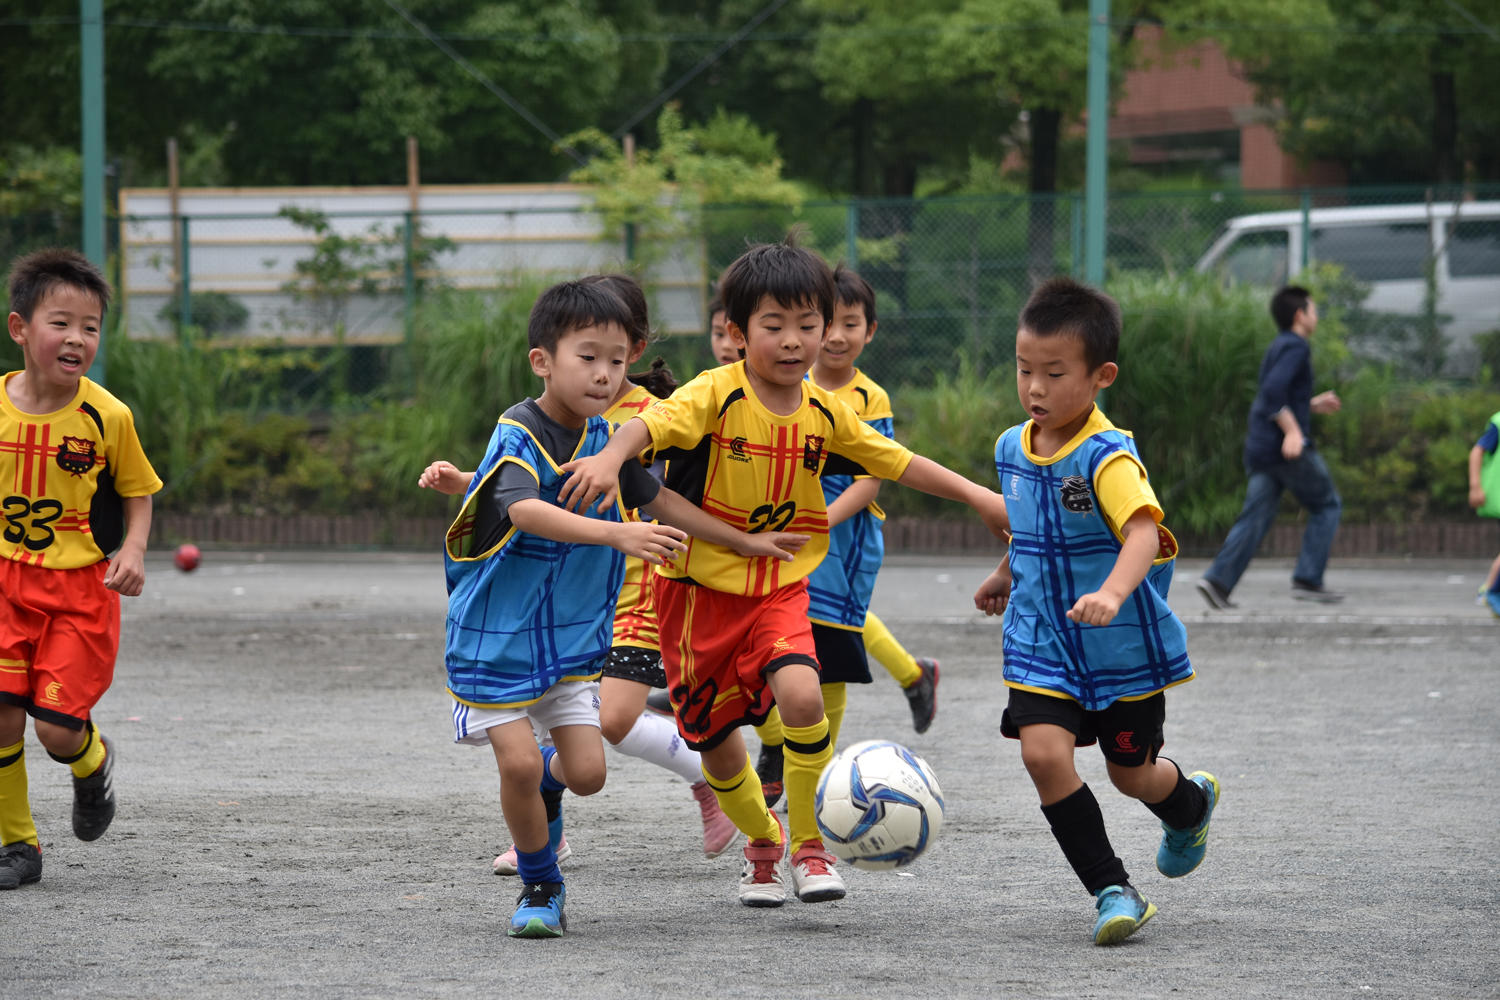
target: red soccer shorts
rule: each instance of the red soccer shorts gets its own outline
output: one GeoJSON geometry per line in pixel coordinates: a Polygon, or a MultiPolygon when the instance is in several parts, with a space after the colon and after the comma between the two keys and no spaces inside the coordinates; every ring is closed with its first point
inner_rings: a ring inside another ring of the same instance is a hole
{"type": "Polygon", "coordinates": [[[663,667],[679,731],[688,745],[699,750],[712,749],[740,725],[762,723],[774,703],[766,676],[783,666],[797,662],[818,667],[808,612],[806,580],[788,585],[762,597],[741,596],[658,576],[655,585],[663,667]]]}
{"type": "Polygon", "coordinates": [[[77,569],[43,569],[4,559],[0,564],[0,702],[21,706],[36,718],[80,730],[112,681],[120,631],[119,595],[102,586],[109,564],[106,560],[77,569]]]}

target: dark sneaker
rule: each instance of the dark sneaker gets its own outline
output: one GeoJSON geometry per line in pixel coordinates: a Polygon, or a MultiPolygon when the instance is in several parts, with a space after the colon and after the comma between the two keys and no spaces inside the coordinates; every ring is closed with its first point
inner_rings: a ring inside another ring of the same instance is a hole
{"type": "Polygon", "coordinates": [[[1093,937],[1096,945],[1110,945],[1122,942],[1152,918],[1157,911],[1155,906],[1143,899],[1135,888],[1127,884],[1109,886],[1098,892],[1096,899],[1097,919],[1093,929],[1093,937]]]}
{"type": "Polygon", "coordinates": [[[920,734],[926,732],[934,720],[937,708],[936,694],[939,678],[939,665],[937,660],[917,657],[916,662],[921,670],[921,676],[910,686],[902,689],[908,702],[915,731],[920,734]]]}
{"type": "Polygon", "coordinates": [[[663,688],[653,688],[648,694],[646,701],[646,709],[669,718],[673,717],[673,711],[668,692],[663,688]]]}
{"type": "Polygon", "coordinates": [[[1345,595],[1339,592],[1330,590],[1320,584],[1316,586],[1294,578],[1291,588],[1291,595],[1293,599],[1328,604],[1337,603],[1345,600],[1345,595]]]}
{"type": "Polygon", "coordinates": [[[517,906],[508,931],[508,936],[527,938],[545,938],[562,936],[566,928],[566,920],[563,909],[565,894],[564,884],[560,882],[544,882],[525,885],[518,898],[517,906]]]}
{"type": "Polygon", "coordinates": [[[761,783],[764,800],[768,809],[773,808],[782,797],[784,789],[783,777],[784,755],[783,745],[767,745],[763,744],[755,768],[757,776],[761,783]]]}
{"type": "Polygon", "coordinates": [[[0,890],[12,890],[24,884],[39,882],[42,871],[42,857],[39,847],[25,842],[17,842],[0,847],[0,890]]]}
{"type": "Polygon", "coordinates": [[[1195,582],[1195,587],[1210,607],[1215,610],[1228,610],[1237,606],[1229,598],[1229,593],[1213,581],[1205,577],[1200,577],[1195,582]]]}
{"type": "Polygon", "coordinates": [[[104,834],[109,827],[115,815],[116,803],[112,780],[115,753],[109,740],[100,734],[99,738],[105,750],[104,760],[93,774],[85,778],[73,778],[74,802],[72,816],[73,829],[77,838],[83,841],[94,841],[104,834]]]}

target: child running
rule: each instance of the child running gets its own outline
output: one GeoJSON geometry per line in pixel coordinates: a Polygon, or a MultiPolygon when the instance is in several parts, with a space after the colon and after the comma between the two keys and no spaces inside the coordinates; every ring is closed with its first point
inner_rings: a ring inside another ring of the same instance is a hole
{"type": "Polygon", "coordinates": [[[1107,837],[1100,806],[1075,769],[1074,748],[1099,743],[1113,785],[1145,803],[1165,827],[1155,863],[1168,878],[1186,875],[1201,863],[1220,784],[1202,770],[1185,778],[1174,762],[1161,756],[1166,688],[1192,679],[1184,626],[1166,604],[1176,546],[1130,434],[1114,428],[1095,404],[1096,393],[1115,382],[1122,314],[1112,298],[1067,278],[1053,278],[1037,288],[1021,312],[1016,342],[1017,394],[1030,419],[999,436],[995,458],[1013,535],[1006,559],[980,586],[973,601],[987,615],[1004,612],[1004,678],[1010,698],[999,725],[1004,736],[1020,740],[1022,760],[1040,796],[1042,810],[1066,859],[1095,901],[1094,943],[1118,944],[1146,923],[1157,911],[1134,887],[1107,837]]]}
{"type": "MultiPolygon", "coordinates": [[[[868,608],[884,554],[883,512],[876,501],[881,479],[827,474],[822,479],[830,530],[828,555],[808,579],[809,601],[831,741],[836,749],[847,702],[846,683],[871,683],[867,652],[900,684],[908,703],[916,733],[926,732],[935,717],[939,666],[936,660],[914,658],[868,608]]],[[[875,290],[853,270],[841,265],[833,271],[836,293],[833,319],[810,374],[814,382],[850,406],[858,416],[888,438],[894,438],[893,414],[888,393],[855,364],[873,338],[878,327],[875,290]]],[[[762,745],[755,769],[768,803],[774,806],[783,791],[783,739],[778,711],[774,709],[765,723],[755,729],[762,745]]]]}
{"type": "MultiPolygon", "coordinates": [[[[1491,416],[1480,438],[1471,449],[1468,459],[1469,503],[1481,516],[1500,518],[1500,456],[1500,416],[1498,412],[1491,416]]],[[[1486,578],[1478,593],[1479,602],[1485,604],[1495,616],[1500,617],[1500,554],[1490,564],[1486,578]]]]}
{"type": "Polygon", "coordinates": [[[600,415],[617,398],[631,351],[631,310],[602,282],[564,282],[540,295],[528,322],[529,361],[546,389],[504,412],[445,541],[445,561],[449,600],[445,658],[456,742],[491,746],[500,772],[502,810],[516,848],[518,873],[523,885],[508,932],[513,937],[557,937],[566,930],[564,884],[549,830],[542,792],[594,793],[605,783],[605,763],[599,728],[597,681],[609,652],[616,599],[623,583],[625,555],[656,564],[681,552],[687,532],[771,562],[789,558],[804,539],[777,534],[750,536],[719,522],[659,483],[637,462],[624,472],[621,493],[624,505],[648,510],[673,526],[626,518],[620,503],[572,513],[556,502],[564,475],[558,460],[595,454],[609,441],[613,426],[600,415]],[[548,732],[554,746],[538,747],[533,726],[548,732]]]}
{"type": "Polygon", "coordinates": [[[77,839],[93,842],[106,832],[115,814],[114,747],[96,728],[91,711],[111,685],[120,635],[120,597],[141,594],[154,493],[163,486],[142,450],[129,408],[84,375],[96,357],[111,289],[100,272],[83,254],[52,248],[17,259],[9,279],[8,332],[23,353],[23,370],[5,375],[0,390],[0,481],[8,526],[0,542],[0,890],[40,881],[43,856],[29,801],[23,742],[27,715],[47,755],[70,768],[73,779],[72,827],[77,839]]]}
{"type": "Polygon", "coordinates": [[[622,467],[649,445],[668,460],[667,481],[715,519],[753,534],[788,530],[812,536],[788,563],[743,553],[699,535],[673,563],[657,568],[656,591],[662,657],[678,730],[702,755],[704,772],[724,811],[749,838],[737,894],[744,906],[781,906],[787,895],[781,864],[790,847],[793,892],[807,903],[843,898],[846,889],[817,833],[812,810],[816,781],[832,755],[808,613],[807,578],[828,549],[828,526],[821,477],[826,474],[876,475],[969,504],[997,531],[1006,523],[1001,497],[882,436],[832,395],[806,379],[833,314],[835,294],[831,271],[818,255],[789,242],[752,247],[729,267],[720,283],[730,332],[745,359],[704,372],[621,427],[601,452],[566,464],[571,473],[558,498],[568,509],[605,510],[616,504],[622,467]],[[739,727],[762,722],[775,698],[784,722],[788,831],[765,804],[739,727]]]}
{"type": "MultiPolygon", "coordinates": [[[[722,811],[702,775],[698,753],[685,745],[671,722],[659,714],[645,711],[646,699],[652,688],[664,688],[650,580],[653,568],[638,557],[626,557],[625,574],[613,622],[613,640],[600,680],[600,727],[603,738],[619,751],[662,767],[686,780],[701,814],[704,856],[716,858],[737,840],[740,833],[722,811]]],[[[670,370],[659,358],[648,372],[626,375],[604,417],[613,424],[622,422],[671,392],[677,386],[670,370]]],[[[639,284],[627,275],[595,275],[580,280],[605,284],[620,297],[630,312],[628,365],[637,362],[648,345],[651,334],[647,302],[639,284]]],[[[419,486],[450,494],[464,494],[474,476],[441,459],[427,466],[418,481],[419,486]]],[[[563,830],[560,789],[543,791],[549,824],[549,838],[561,863],[573,854],[563,830]]],[[[517,853],[514,844],[494,859],[493,870],[498,875],[517,875],[517,853]]],[[[628,519],[640,520],[634,509],[625,511],[628,519]]]]}

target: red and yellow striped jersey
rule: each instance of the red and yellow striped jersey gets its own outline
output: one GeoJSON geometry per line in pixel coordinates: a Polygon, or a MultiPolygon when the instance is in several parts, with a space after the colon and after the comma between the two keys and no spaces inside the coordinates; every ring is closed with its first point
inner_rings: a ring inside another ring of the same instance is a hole
{"type": "Polygon", "coordinates": [[[142,450],[129,408],[91,380],[82,378],[75,398],[59,411],[47,414],[25,414],[12,404],[6,387],[16,372],[11,372],[0,387],[0,558],[55,569],[79,568],[98,562],[119,547],[125,533],[121,498],[152,495],[163,486],[142,450]]]}
{"type": "Polygon", "coordinates": [[[869,474],[890,480],[902,476],[913,453],[863,422],[849,406],[808,380],[801,383],[803,403],[792,415],[777,415],[762,405],[746,381],[743,361],[704,372],[642,413],[658,457],[668,460],[666,484],[722,521],[747,532],[790,531],[813,536],[790,563],[770,558],[746,558],[724,547],[693,538],[674,566],[656,568],[665,577],[686,578],[719,591],[757,597],[806,577],[828,551],[828,526],[821,477],[826,474],[869,474]]]}

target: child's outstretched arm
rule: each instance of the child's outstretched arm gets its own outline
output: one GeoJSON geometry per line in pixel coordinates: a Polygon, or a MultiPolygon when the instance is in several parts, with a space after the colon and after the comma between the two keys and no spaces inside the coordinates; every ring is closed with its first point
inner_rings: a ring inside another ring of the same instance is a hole
{"type": "Polygon", "coordinates": [[[1481,482],[1481,469],[1485,452],[1476,444],[1470,451],[1468,465],[1469,487],[1469,502],[1472,508],[1479,509],[1486,501],[1486,495],[1481,482]]]}
{"type": "Polygon", "coordinates": [[[1123,545],[1112,570],[1098,591],[1082,595],[1066,615],[1069,619],[1077,623],[1100,626],[1110,624],[1127,597],[1142,583],[1159,550],[1160,543],[1157,524],[1149,508],[1139,508],[1122,527],[1123,545]]]}
{"type": "Polygon", "coordinates": [[[875,477],[862,477],[857,479],[827,507],[828,526],[831,528],[854,516],[874,502],[878,494],[882,480],[875,477]]]}
{"type": "Polygon", "coordinates": [[[932,460],[920,455],[915,455],[898,481],[902,484],[934,495],[964,503],[973,508],[996,537],[1008,538],[1010,525],[1003,497],[994,491],[976,483],[932,460]]]}
{"type": "Polygon", "coordinates": [[[559,468],[570,474],[559,491],[558,502],[565,510],[584,511],[592,503],[599,512],[606,509],[618,496],[618,473],[623,463],[637,455],[652,443],[650,431],[642,420],[633,417],[617,429],[606,446],[596,454],[562,464],[559,468]]]}
{"type": "Polygon", "coordinates": [[[563,509],[538,498],[518,500],[509,506],[507,513],[513,525],[521,531],[558,541],[609,546],[657,566],[673,558],[685,548],[685,533],[675,527],[642,521],[618,522],[586,517],[563,509]]]}
{"type": "Polygon", "coordinates": [[[419,475],[418,484],[419,488],[429,488],[448,495],[457,495],[466,492],[475,474],[473,471],[464,472],[451,463],[444,460],[435,460],[419,475]]]}
{"type": "Polygon", "coordinates": [[[125,535],[119,549],[112,558],[103,581],[104,586],[125,596],[139,596],[143,591],[145,575],[144,560],[152,520],[153,506],[152,495],[122,498],[125,523],[125,535]]]}
{"type": "Polygon", "coordinates": [[[765,556],[789,562],[810,539],[808,535],[783,532],[746,533],[719,520],[667,487],[662,487],[655,498],[642,509],[651,516],[683,530],[693,537],[729,548],[746,557],[765,556]]]}

